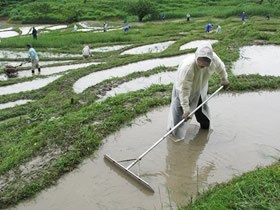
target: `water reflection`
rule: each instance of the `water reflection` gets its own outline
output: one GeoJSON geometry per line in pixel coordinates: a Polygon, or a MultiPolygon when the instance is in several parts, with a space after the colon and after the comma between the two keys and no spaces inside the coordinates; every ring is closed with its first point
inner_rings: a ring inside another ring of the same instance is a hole
{"type": "MultiPolygon", "coordinates": [[[[1,50],[0,53],[0,58],[10,58],[8,59],[20,58],[27,59],[28,57],[28,52],[13,51],[5,50],[1,50]]],[[[39,58],[58,58],[77,57],[81,57],[81,55],[79,54],[74,54],[56,53],[42,52],[38,52],[39,58]]]]}
{"type": "MultiPolygon", "coordinates": [[[[49,75],[63,72],[75,69],[88,67],[88,66],[92,65],[96,65],[101,64],[98,62],[93,62],[89,63],[85,63],[68,65],[63,66],[47,67],[41,68],[41,72],[39,73],[38,74],[36,70],[35,73],[36,74],[32,74],[31,70],[18,71],[18,73],[17,78],[30,77],[31,77],[37,74],[40,75],[49,75]]],[[[8,80],[8,77],[6,75],[2,74],[0,74],[0,81],[7,80],[8,80]]],[[[40,63],[41,65],[41,62],[40,63]]]]}
{"type": "Polygon", "coordinates": [[[172,140],[167,141],[167,148],[168,152],[166,158],[166,172],[169,176],[166,176],[166,186],[170,192],[171,199],[179,206],[184,205],[190,201],[190,197],[197,194],[198,192],[206,182],[210,172],[214,169],[212,164],[204,168],[198,168],[198,164],[197,162],[205,147],[210,137],[210,131],[201,129],[196,125],[190,125],[187,131],[187,135],[186,139],[176,143],[172,142],[172,140]]]}
{"type": "MultiPolygon", "coordinates": [[[[22,32],[21,35],[24,35],[31,34],[31,30],[33,26],[27,26],[23,27],[19,27],[19,28],[21,31],[22,32]]],[[[38,25],[40,26],[35,26],[35,27],[37,31],[45,28],[51,26],[49,25],[38,25]]]]}
{"type": "Polygon", "coordinates": [[[181,50],[191,49],[200,47],[202,45],[206,42],[209,42],[211,44],[217,43],[219,41],[217,40],[195,40],[197,41],[192,41],[188,43],[181,46],[180,49],[181,50]]]}
{"type": "Polygon", "coordinates": [[[14,31],[4,31],[0,32],[0,38],[5,38],[14,37],[19,35],[18,32],[14,31]]]}
{"type": "Polygon", "coordinates": [[[67,25],[56,25],[58,26],[53,26],[45,28],[48,30],[56,30],[63,29],[67,28],[67,25]]]}
{"type": "Polygon", "coordinates": [[[272,45],[264,45],[260,46],[254,45],[256,46],[250,46],[242,47],[240,50],[240,56],[238,60],[233,64],[233,72],[235,75],[248,74],[256,74],[265,75],[276,76],[280,76],[280,72],[278,67],[280,66],[280,46],[272,45]]]}
{"type": "Polygon", "coordinates": [[[182,60],[183,59],[190,56],[194,56],[193,52],[192,54],[183,55],[165,58],[152,59],[138,62],[122,66],[104,70],[92,73],[86,76],[81,78],[73,84],[73,89],[75,93],[81,93],[88,88],[93,86],[101,82],[114,77],[122,77],[134,72],[147,71],[156,67],[160,66],[164,66],[168,67],[177,66],[182,60]]]}
{"type": "Polygon", "coordinates": [[[19,105],[23,105],[28,103],[33,101],[31,100],[16,100],[18,101],[8,102],[9,103],[0,104],[0,109],[4,109],[14,107],[19,105]]]}
{"type": "Polygon", "coordinates": [[[0,32],[5,31],[10,31],[14,29],[11,27],[7,27],[9,28],[2,28],[1,27],[0,32]]]}
{"type": "Polygon", "coordinates": [[[114,88],[106,93],[103,97],[100,98],[101,101],[107,98],[108,97],[114,96],[118,94],[125,93],[138,90],[147,88],[154,84],[168,84],[173,83],[175,78],[176,72],[164,72],[156,74],[148,77],[144,77],[138,78],[133,80],[122,84],[115,88],[114,88]]]}
{"type": "Polygon", "coordinates": [[[132,49],[130,49],[121,53],[121,55],[130,54],[137,54],[154,53],[158,53],[163,51],[168,48],[168,47],[174,43],[176,42],[174,41],[166,41],[168,42],[157,43],[144,46],[137,47],[132,49]]]}
{"type": "Polygon", "coordinates": [[[95,48],[92,50],[90,51],[95,52],[106,52],[119,50],[123,48],[131,46],[132,45],[115,45],[113,46],[108,46],[95,48]]]}
{"type": "Polygon", "coordinates": [[[45,86],[61,77],[63,75],[55,75],[57,76],[53,76],[46,78],[40,79],[36,79],[32,81],[24,82],[6,86],[0,87],[0,95],[5,95],[9,94],[22,92],[34,90],[39,89],[45,86]]]}
{"type": "MultiPolygon", "coordinates": [[[[80,68],[84,68],[93,65],[97,65],[100,63],[96,62],[93,62],[89,63],[85,63],[69,65],[62,66],[50,67],[41,68],[41,72],[40,75],[50,75],[52,74],[59,73],[71,70],[80,68]]],[[[30,70],[26,70],[28,71],[19,71],[18,76],[19,78],[24,77],[30,77],[34,75],[35,74],[32,74],[30,70]]]]}

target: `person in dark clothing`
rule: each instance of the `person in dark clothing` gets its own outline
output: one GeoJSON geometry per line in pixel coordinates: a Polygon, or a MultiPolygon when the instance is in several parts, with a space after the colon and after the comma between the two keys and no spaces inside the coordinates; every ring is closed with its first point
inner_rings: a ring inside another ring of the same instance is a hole
{"type": "Polygon", "coordinates": [[[36,31],[35,27],[32,28],[32,33],[33,39],[36,39],[37,41],[37,29],[36,31]]]}

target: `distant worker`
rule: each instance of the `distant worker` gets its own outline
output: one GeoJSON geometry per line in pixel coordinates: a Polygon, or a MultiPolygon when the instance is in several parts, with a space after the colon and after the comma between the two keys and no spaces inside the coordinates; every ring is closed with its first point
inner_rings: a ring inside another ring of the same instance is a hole
{"type": "Polygon", "coordinates": [[[84,47],[82,51],[82,56],[85,58],[89,58],[87,57],[92,56],[91,52],[90,51],[90,47],[88,45],[84,45],[84,47]]]}
{"type": "Polygon", "coordinates": [[[31,47],[33,46],[31,44],[27,44],[26,46],[28,49],[28,60],[29,58],[32,64],[32,74],[36,73],[35,72],[36,67],[38,69],[38,73],[42,72],[41,71],[39,64],[39,58],[35,49],[31,47]]]}
{"type": "Polygon", "coordinates": [[[206,25],[206,32],[209,33],[210,33],[211,29],[212,29],[213,25],[209,23],[209,24],[206,25]]]}
{"type": "Polygon", "coordinates": [[[35,27],[32,28],[32,33],[33,39],[36,39],[37,41],[37,29],[36,31],[35,27]]]}
{"type": "Polygon", "coordinates": [[[108,28],[108,24],[105,22],[103,25],[103,32],[107,32],[108,28]]]}
{"type": "Polygon", "coordinates": [[[266,15],[266,19],[269,20],[270,20],[270,15],[266,15]]]}
{"type": "Polygon", "coordinates": [[[74,31],[77,31],[78,28],[76,24],[74,26],[74,31]]]}
{"type": "Polygon", "coordinates": [[[216,33],[220,33],[221,31],[221,27],[222,26],[218,25],[217,24],[216,33]]]}
{"type": "Polygon", "coordinates": [[[242,19],[243,24],[245,24],[246,17],[246,13],[244,12],[243,12],[241,17],[242,19]]]}
{"type": "Polygon", "coordinates": [[[190,15],[189,12],[186,16],[187,21],[190,21],[190,15]]]}
{"type": "Polygon", "coordinates": [[[123,28],[124,32],[127,32],[130,28],[130,26],[126,26],[123,28]]]}
{"type": "Polygon", "coordinates": [[[163,12],[161,16],[161,20],[165,20],[166,14],[165,16],[165,12],[163,12]]]}

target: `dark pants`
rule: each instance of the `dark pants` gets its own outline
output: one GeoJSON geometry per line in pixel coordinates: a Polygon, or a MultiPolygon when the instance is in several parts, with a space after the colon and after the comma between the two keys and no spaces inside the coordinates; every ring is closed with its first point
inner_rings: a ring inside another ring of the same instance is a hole
{"type": "MultiPolygon", "coordinates": [[[[195,112],[195,116],[197,120],[200,124],[200,127],[203,129],[209,129],[210,124],[210,120],[204,115],[202,111],[202,107],[200,108],[195,112]]],[[[202,102],[202,100],[200,96],[199,101],[197,105],[198,107],[202,102]]]]}

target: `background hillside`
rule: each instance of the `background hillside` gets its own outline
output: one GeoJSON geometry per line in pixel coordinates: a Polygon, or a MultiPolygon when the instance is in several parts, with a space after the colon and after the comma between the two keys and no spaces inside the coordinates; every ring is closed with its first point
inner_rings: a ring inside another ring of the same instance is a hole
{"type": "MultiPolygon", "coordinates": [[[[42,23],[65,22],[73,22],[83,20],[110,20],[123,19],[125,18],[130,21],[138,21],[137,17],[127,13],[129,5],[136,1],[148,1],[146,0],[36,0],[1,0],[0,5],[0,16],[8,18],[11,21],[19,21],[25,23],[42,23]]],[[[161,14],[165,13],[166,18],[182,18],[188,13],[190,13],[192,17],[209,16],[219,17],[240,16],[242,11],[246,11],[248,15],[267,15],[276,16],[280,15],[280,2],[277,0],[197,0],[150,0],[147,2],[151,3],[155,6],[157,13],[154,15],[146,16],[143,20],[159,19],[161,14]]]]}

